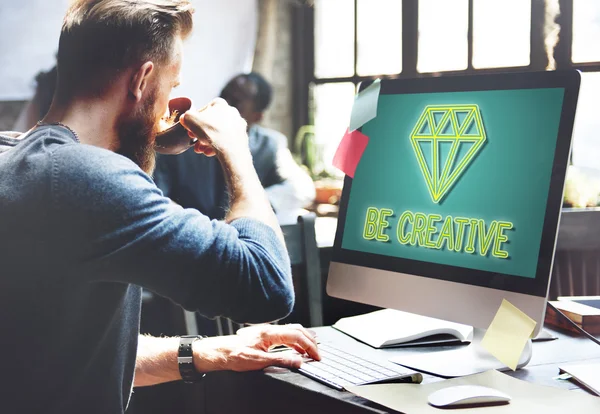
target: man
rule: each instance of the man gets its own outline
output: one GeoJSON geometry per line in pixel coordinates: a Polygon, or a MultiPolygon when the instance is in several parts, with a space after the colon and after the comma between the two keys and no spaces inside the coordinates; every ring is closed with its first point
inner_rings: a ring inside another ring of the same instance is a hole
{"type": "Polygon", "coordinates": [[[0,259],[1,266],[0,313],[2,368],[2,407],[6,412],[47,413],[124,413],[132,388],[185,378],[193,380],[212,370],[253,370],[273,364],[297,368],[301,362],[299,355],[267,352],[271,345],[284,344],[319,359],[314,338],[300,326],[256,326],[242,335],[195,340],[139,337],[140,285],[206,316],[226,315],[239,321],[262,322],[285,317],[294,305],[289,263],[279,227],[254,171],[247,141],[246,124],[237,111],[218,98],[201,112],[187,113],[181,121],[191,135],[199,138],[195,151],[219,159],[232,193],[231,209],[223,222],[211,221],[193,209],[184,210],[163,196],[150,179],[154,161],[154,139],[159,118],[165,112],[171,90],[178,84],[182,55],[182,42],[192,29],[192,10],[188,0],[79,0],[72,2],[63,23],[58,50],[58,82],[52,105],[44,120],[25,135],[14,148],[0,154],[0,259]],[[192,357],[177,362],[179,344],[185,352],[191,347],[192,357]]]}
{"type": "MultiPolygon", "coordinates": [[[[286,137],[281,133],[258,125],[271,101],[272,89],[268,82],[258,73],[239,74],[230,80],[221,92],[221,96],[230,105],[237,108],[248,124],[249,143],[254,165],[262,185],[265,189],[271,205],[281,220],[295,220],[300,209],[309,205],[314,200],[315,194],[314,184],[308,174],[296,164],[288,148],[286,137]]],[[[177,156],[159,156],[154,178],[157,185],[165,195],[184,207],[195,208],[212,218],[221,219],[226,216],[229,206],[229,192],[222,168],[215,159],[195,156],[191,151],[177,156]]]]}

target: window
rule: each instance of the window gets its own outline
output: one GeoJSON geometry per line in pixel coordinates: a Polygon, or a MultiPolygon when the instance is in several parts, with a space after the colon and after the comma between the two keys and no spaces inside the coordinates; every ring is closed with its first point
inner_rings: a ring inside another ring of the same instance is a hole
{"type": "MultiPolygon", "coordinates": [[[[313,29],[309,35],[304,32],[295,35],[307,37],[314,48],[314,64],[308,64],[300,78],[306,93],[301,94],[304,117],[297,122],[298,126],[308,123],[314,125],[315,140],[321,147],[323,165],[328,165],[347,126],[353,101],[352,96],[360,82],[378,77],[418,77],[491,72],[545,70],[549,62],[556,62],[557,69],[577,68],[584,72],[574,136],[573,163],[599,168],[600,154],[600,44],[600,1],[593,0],[313,0],[307,23],[313,29]],[[555,21],[560,26],[559,43],[546,48],[544,28],[555,21]],[[555,17],[551,12],[554,7],[561,10],[555,17]]],[[[342,174],[330,166],[331,172],[342,174]]]]}
{"type": "Polygon", "coordinates": [[[402,2],[397,0],[358,0],[357,5],[357,74],[361,76],[383,75],[396,74],[402,72],[402,2]]]}
{"type": "Polygon", "coordinates": [[[600,169],[600,72],[583,72],[577,111],[577,115],[573,133],[574,139],[572,151],[573,164],[584,167],[600,169]]]}
{"type": "Polygon", "coordinates": [[[314,48],[315,54],[314,79],[309,86],[310,90],[309,96],[312,122],[314,126],[315,140],[322,158],[321,164],[328,173],[338,175],[342,174],[330,165],[336,149],[348,125],[354,96],[359,77],[386,75],[394,75],[402,72],[402,1],[396,0],[315,0],[314,5],[314,48]]]}
{"type": "Polygon", "coordinates": [[[354,72],[354,7],[353,0],[323,0],[315,2],[315,76],[320,78],[343,77],[352,76],[354,72]]]}
{"type": "MultiPolygon", "coordinates": [[[[582,70],[582,78],[573,137],[572,158],[573,164],[580,167],[586,167],[600,170],[600,31],[600,3],[596,0],[576,0],[571,2],[564,1],[560,2],[561,12],[573,16],[565,30],[567,37],[571,29],[572,37],[570,55],[563,58],[566,62],[565,67],[574,67],[582,70]]],[[[566,48],[565,54],[570,50],[566,48]]]]}
{"type": "Polygon", "coordinates": [[[531,44],[530,40],[531,32],[531,0],[474,0],[473,5],[473,68],[491,68],[528,66],[530,62],[530,56],[531,44]]]}
{"type": "Polygon", "coordinates": [[[573,32],[572,57],[572,61],[577,63],[588,62],[600,62],[600,3],[596,0],[577,0],[573,2],[573,32]]]}
{"type": "Polygon", "coordinates": [[[317,147],[321,149],[322,161],[322,165],[317,167],[335,175],[336,171],[330,168],[335,151],[348,126],[353,103],[353,97],[355,93],[355,85],[351,82],[343,82],[341,83],[329,83],[314,85],[311,88],[312,101],[314,102],[314,110],[315,142],[317,147]]]}
{"type": "Polygon", "coordinates": [[[422,72],[434,72],[454,70],[463,70],[467,68],[468,54],[468,0],[420,0],[418,18],[418,56],[417,71],[422,72]]]}

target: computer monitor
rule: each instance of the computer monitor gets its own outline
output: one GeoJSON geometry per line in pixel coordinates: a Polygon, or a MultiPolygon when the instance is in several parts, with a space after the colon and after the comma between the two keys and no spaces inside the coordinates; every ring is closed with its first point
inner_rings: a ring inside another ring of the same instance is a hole
{"type": "Polygon", "coordinates": [[[370,138],[353,177],[345,177],[336,235],[326,290],[330,296],[467,324],[484,329],[488,327],[505,298],[536,321],[536,335],[542,327],[563,197],[564,180],[569,158],[580,76],[577,71],[536,72],[412,79],[382,80],[376,117],[364,125],[360,131],[370,138]]]}

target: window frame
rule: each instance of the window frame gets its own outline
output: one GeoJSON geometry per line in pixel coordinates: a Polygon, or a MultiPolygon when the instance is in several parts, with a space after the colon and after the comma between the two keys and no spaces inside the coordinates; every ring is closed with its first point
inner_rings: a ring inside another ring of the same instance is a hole
{"type": "MultiPolygon", "coordinates": [[[[310,86],[330,83],[351,82],[357,85],[362,81],[380,78],[413,78],[494,73],[502,73],[518,71],[544,71],[548,65],[544,41],[545,0],[531,0],[530,64],[526,66],[494,68],[474,68],[472,64],[473,56],[473,8],[474,0],[468,0],[468,67],[463,70],[423,73],[417,72],[418,46],[418,0],[402,0],[402,72],[392,75],[368,76],[358,76],[357,71],[358,43],[357,38],[358,16],[358,0],[354,0],[354,75],[346,77],[317,78],[314,73],[315,65],[314,9],[310,4],[304,3],[294,5],[292,21],[293,41],[292,57],[294,70],[293,77],[293,97],[296,108],[292,122],[295,132],[303,125],[309,124],[311,119],[310,96],[310,86]]],[[[557,70],[566,69],[577,69],[583,72],[600,72],[600,61],[574,64],[571,57],[573,34],[573,0],[559,0],[560,14],[556,21],[561,27],[559,40],[553,52],[557,70]]]]}

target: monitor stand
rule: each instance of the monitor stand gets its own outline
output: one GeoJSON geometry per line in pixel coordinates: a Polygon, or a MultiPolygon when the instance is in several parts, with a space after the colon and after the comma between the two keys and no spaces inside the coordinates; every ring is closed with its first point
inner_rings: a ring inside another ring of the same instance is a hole
{"type": "MultiPolygon", "coordinates": [[[[482,339],[485,333],[484,329],[473,328],[473,340],[470,345],[447,350],[427,352],[422,351],[427,348],[422,348],[416,353],[395,356],[390,360],[393,362],[415,370],[432,374],[448,378],[470,375],[491,370],[505,371],[510,369],[499,361],[480,345],[482,339]]],[[[528,364],[532,355],[532,341],[528,339],[516,369],[521,368],[528,364]]]]}

